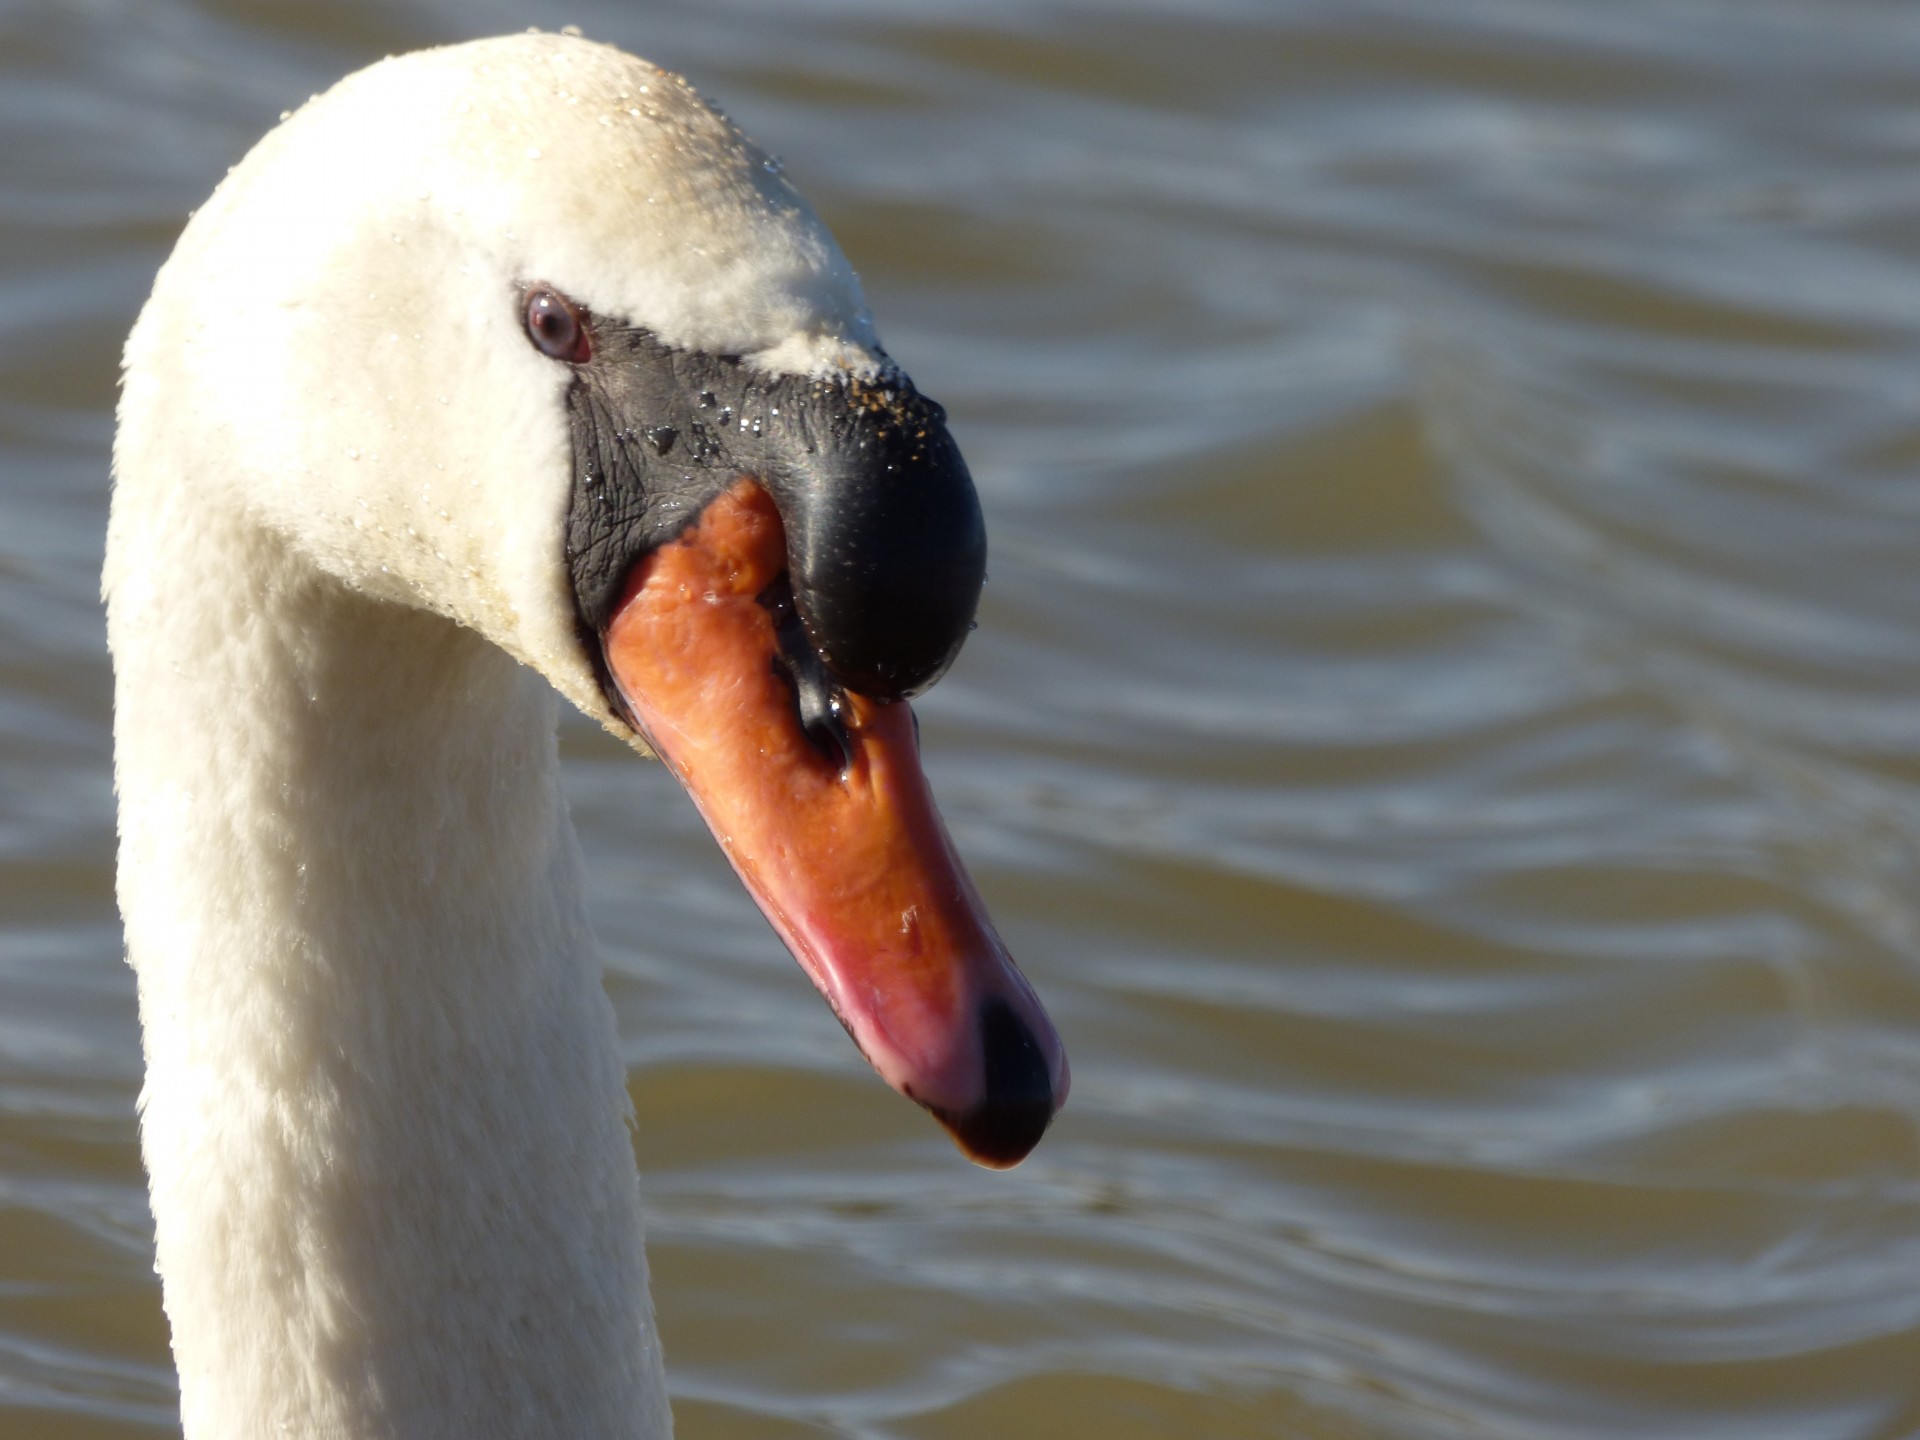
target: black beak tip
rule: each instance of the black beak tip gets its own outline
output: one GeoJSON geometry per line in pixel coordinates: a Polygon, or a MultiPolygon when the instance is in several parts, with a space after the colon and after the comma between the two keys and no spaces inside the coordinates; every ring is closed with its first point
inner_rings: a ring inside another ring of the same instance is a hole
{"type": "Polygon", "coordinates": [[[1017,1165],[1037,1146],[1058,1109],[1045,1055],[1027,1025],[1004,999],[993,997],[982,1004],[979,1017],[985,1084],[982,1101],[963,1113],[934,1111],[970,1159],[989,1168],[1002,1169],[1017,1165]]]}

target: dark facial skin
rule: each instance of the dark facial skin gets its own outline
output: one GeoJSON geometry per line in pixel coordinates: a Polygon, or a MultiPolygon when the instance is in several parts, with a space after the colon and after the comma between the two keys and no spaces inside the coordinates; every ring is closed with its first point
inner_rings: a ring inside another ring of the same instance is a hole
{"type": "Polygon", "coordinates": [[[550,343],[569,347],[576,374],[568,395],[577,471],[566,537],[579,619],[591,634],[603,632],[621,584],[636,558],[678,534],[712,499],[745,475],[770,493],[786,527],[789,595],[790,605],[821,668],[837,684],[882,702],[908,697],[930,686],[952,663],[971,625],[985,573],[986,537],[977,495],[941,409],[896,372],[881,381],[766,375],[736,357],[677,350],[650,333],[581,316],[587,344],[560,327],[550,343]]]}
{"type": "Polygon", "coordinates": [[[548,287],[534,287],[523,299],[528,340],[574,373],[566,395],[576,464],[565,544],[581,632],[614,709],[652,741],[732,848],[728,855],[796,954],[855,977],[846,991],[817,972],[816,982],[857,1008],[840,1016],[853,1038],[908,1035],[932,1056],[932,1091],[896,1074],[896,1086],[933,1112],[974,1160],[997,1167],[1017,1163],[1041,1138],[1066,1091],[1058,1042],[985,917],[924,792],[907,698],[932,684],[951,664],[970,628],[984,578],[986,551],[979,501],[941,410],[895,370],[878,380],[767,375],[736,357],[675,349],[645,330],[591,316],[548,287]],[[648,578],[668,562],[686,575],[657,593],[648,578]],[[924,954],[900,938],[939,933],[924,954]]]}

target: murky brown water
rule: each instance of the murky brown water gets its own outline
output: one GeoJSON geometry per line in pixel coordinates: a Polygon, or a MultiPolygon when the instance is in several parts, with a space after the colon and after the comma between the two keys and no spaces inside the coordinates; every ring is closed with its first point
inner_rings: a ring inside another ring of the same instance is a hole
{"type": "Polygon", "coordinates": [[[95,596],[116,348],[184,214],[281,109],[388,49],[567,21],[687,72],[787,161],[865,274],[889,347],[951,411],[986,498],[995,548],[983,628],[923,712],[932,773],[979,880],[1073,1047],[1074,1102],[1039,1155],[1011,1176],[979,1173],[868,1074],[664,777],[577,723],[564,736],[638,1107],[658,1297],[683,1436],[1036,1437],[1906,1437],[1920,1430],[1920,9],[1868,0],[1296,0],[1199,6],[920,3],[300,3],[47,0],[0,4],[0,1432],[25,1440],[166,1433],[176,1422],[133,1125],[138,1043],[111,897],[107,671],[95,596]]]}

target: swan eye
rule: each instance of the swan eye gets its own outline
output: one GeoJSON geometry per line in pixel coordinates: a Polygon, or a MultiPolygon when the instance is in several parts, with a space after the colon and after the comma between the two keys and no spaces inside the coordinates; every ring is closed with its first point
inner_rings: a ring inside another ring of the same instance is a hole
{"type": "Polygon", "coordinates": [[[564,296],[549,288],[539,287],[528,292],[525,305],[525,326],[531,342],[547,356],[573,364],[585,363],[592,355],[585,313],[564,296]]]}

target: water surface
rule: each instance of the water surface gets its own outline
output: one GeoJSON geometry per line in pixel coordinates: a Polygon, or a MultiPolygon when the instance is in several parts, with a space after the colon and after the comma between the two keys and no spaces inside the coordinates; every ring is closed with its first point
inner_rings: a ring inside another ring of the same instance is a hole
{"type": "Polygon", "coordinates": [[[282,110],[388,50],[569,21],[685,72],[782,157],[862,270],[889,348],[950,411],[986,500],[994,550],[981,630],[922,711],[931,772],[975,876],[1070,1042],[1074,1100],[1041,1151],[1011,1175],[979,1173],[868,1074],[665,777],[579,722],[562,737],[629,1061],[659,1306],[683,1437],[898,1437],[1909,1437],[1920,1423],[1920,109],[1920,10],[1868,0],[1271,0],[1270,4],[538,3],[18,0],[0,6],[0,1431],[29,1440],[167,1435],[178,1424],[135,1137],[139,1042],[111,892],[110,689],[96,595],[117,347],[184,216],[282,110]]]}

